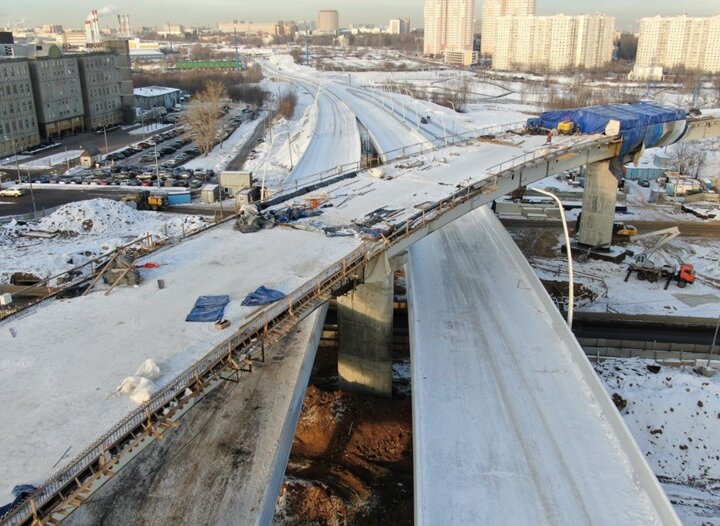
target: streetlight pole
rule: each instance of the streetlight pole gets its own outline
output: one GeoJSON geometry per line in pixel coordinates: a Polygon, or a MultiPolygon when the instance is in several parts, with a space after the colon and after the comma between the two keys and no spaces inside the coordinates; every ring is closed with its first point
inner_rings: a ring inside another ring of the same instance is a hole
{"type": "Polygon", "coordinates": [[[574,305],[574,283],[573,264],[568,227],[562,203],[556,195],[547,191],[535,188],[534,190],[544,195],[551,197],[558,205],[562,221],[565,240],[566,242],[566,249],[568,261],[568,267],[569,283],[567,321],[569,328],[572,329],[574,305]]]}
{"type": "Polygon", "coordinates": [[[36,203],[34,198],[34,194],[32,182],[32,178],[28,167],[27,173],[30,191],[33,209],[33,215],[35,215],[37,211],[36,208],[36,203]]]}

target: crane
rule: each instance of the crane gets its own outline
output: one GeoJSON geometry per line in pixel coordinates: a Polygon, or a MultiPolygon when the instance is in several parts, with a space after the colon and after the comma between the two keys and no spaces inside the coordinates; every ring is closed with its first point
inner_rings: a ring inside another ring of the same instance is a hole
{"type": "Polygon", "coordinates": [[[626,276],[624,281],[627,282],[633,271],[637,272],[637,276],[639,280],[647,280],[652,283],[666,277],[665,290],[669,287],[670,282],[674,279],[678,281],[678,286],[682,288],[687,284],[692,284],[695,280],[695,274],[693,265],[686,263],[682,263],[679,273],[675,265],[657,265],[648,259],[651,254],[677,237],[680,233],[678,227],[672,227],[640,235],[636,235],[635,239],[641,239],[660,236],[658,240],[648,248],[639,254],[635,256],[633,262],[629,265],[626,276]]]}

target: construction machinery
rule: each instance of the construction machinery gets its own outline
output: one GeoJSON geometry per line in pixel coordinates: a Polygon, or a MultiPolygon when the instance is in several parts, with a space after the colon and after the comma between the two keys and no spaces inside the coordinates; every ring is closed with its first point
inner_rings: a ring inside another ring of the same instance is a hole
{"type": "Polygon", "coordinates": [[[163,195],[152,194],[148,190],[133,194],[121,197],[121,201],[127,204],[132,202],[136,203],[136,209],[139,210],[156,210],[154,211],[165,209],[169,204],[167,196],[163,195]]]}
{"type": "Polygon", "coordinates": [[[666,279],[664,289],[668,288],[671,281],[676,280],[679,287],[683,288],[688,284],[694,283],[695,279],[695,274],[693,265],[686,263],[682,263],[679,272],[676,266],[671,264],[658,265],[648,259],[651,254],[664,245],[668,243],[678,236],[681,233],[677,227],[669,228],[641,235],[635,235],[633,239],[639,239],[660,236],[659,240],[643,252],[637,255],[629,266],[624,281],[627,282],[633,272],[636,272],[638,280],[646,280],[650,282],[654,282],[666,279]]]}
{"type": "Polygon", "coordinates": [[[635,226],[621,222],[615,222],[613,225],[613,236],[623,238],[636,237],[638,234],[638,230],[635,226]]]}

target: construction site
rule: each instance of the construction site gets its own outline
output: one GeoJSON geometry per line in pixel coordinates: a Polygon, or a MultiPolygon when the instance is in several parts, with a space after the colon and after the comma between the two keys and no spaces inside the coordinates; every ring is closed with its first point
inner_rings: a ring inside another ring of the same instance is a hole
{"type": "Polygon", "coordinates": [[[70,203],[36,220],[8,217],[0,226],[0,349],[0,394],[8,407],[0,416],[3,483],[0,523],[4,525],[245,524],[715,524],[720,519],[718,425],[720,390],[716,341],[720,316],[720,235],[716,221],[684,211],[679,200],[648,204],[651,193],[676,194],[654,180],[649,188],[625,176],[645,153],[720,137],[720,111],[696,115],[651,101],[548,112],[478,108],[477,119],[388,89],[368,76],[353,79],[295,64],[288,55],[274,55],[262,63],[265,73],[302,91],[306,106],[284,124],[288,142],[274,141],[280,133],[254,131],[244,149],[257,155],[240,171],[221,170],[211,203],[176,203],[149,189],[70,203]]]}

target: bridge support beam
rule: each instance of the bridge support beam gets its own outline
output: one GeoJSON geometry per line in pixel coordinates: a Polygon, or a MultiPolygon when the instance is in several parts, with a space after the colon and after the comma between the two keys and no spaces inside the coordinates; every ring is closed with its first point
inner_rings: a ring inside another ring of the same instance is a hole
{"type": "Polygon", "coordinates": [[[392,397],[392,342],[393,308],[393,275],[391,267],[386,257],[382,255],[369,262],[364,269],[364,282],[349,293],[337,299],[338,328],[339,334],[338,364],[339,386],[342,390],[384,397],[392,397]]]}
{"type": "Polygon", "coordinates": [[[611,246],[613,227],[617,197],[618,179],[610,172],[609,161],[601,161],[587,165],[580,229],[578,239],[579,243],[586,246],[598,248],[611,246]]]}

